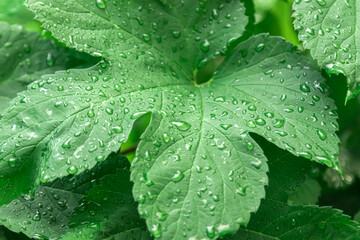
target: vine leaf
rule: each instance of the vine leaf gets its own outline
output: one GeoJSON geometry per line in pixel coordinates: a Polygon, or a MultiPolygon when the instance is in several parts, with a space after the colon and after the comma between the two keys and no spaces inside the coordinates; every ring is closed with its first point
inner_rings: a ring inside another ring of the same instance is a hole
{"type": "Polygon", "coordinates": [[[358,27],[358,22],[360,18],[360,14],[357,10],[359,6],[357,1],[328,0],[306,1],[297,0],[293,6],[295,19],[294,24],[295,28],[299,31],[299,39],[304,42],[304,47],[310,50],[311,55],[316,59],[321,67],[326,69],[328,74],[344,74],[348,80],[348,91],[346,101],[356,97],[360,92],[360,68],[359,61],[360,55],[359,46],[357,42],[360,37],[360,31],[358,27]]]}
{"type": "Polygon", "coordinates": [[[129,180],[130,173],[128,160],[123,156],[116,154],[112,154],[107,160],[96,165],[92,170],[76,176],[69,176],[38,187],[33,197],[27,196],[13,201],[7,205],[0,206],[0,223],[15,232],[22,232],[31,238],[40,239],[108,239],[114,238],[119,239],[128,239],[132,238],[141,239],[150,239],[150,235],[146,230],[145,224],[140,218],[137,212],[137,205],[133,199],[131,194],[132,184],[129,180]]]}
{"type": "Polygon", "coordinates": [[[272,240],[276,239],[280,240],[291,239],[295,239],[301,236],[305,238],[324,239],[336,239],[340,238],[349,239],[357,239],[360,233],[360,225],[348,216],[343,214],[340,210],[334,209],[330,207],[322,207],[310,205],[289,206],[285,203],[289,200],[287,198],[298,191],[297,187],[302,183],[310,173],[311,167],[308,163],[303,160],[290,155],[282,151],[277,150],[270,146],[265,152],[269,157],[269,185],[266,190],[267,198],[263,200],[259,209],[252,217],[246,228],[241,228],[234,236],[226,238],[236,240],[244,239],[265,240],[272,240]],[[287,174],[291,171],[291,175],[287,174]]]}
{"type": "Polygon", "coordinates": [[[0,55],[3,56],[0,60],[1,69],[0,70],[0,92],[1,100],[0,110],[4,109],[11,98],[15,97],[17,93],[26,90],[27,85],[32,82],[39,79],[42,75],[54,73],[56,71],[76,67],[81,68],[93,65],[95,62],[93,58],[86,54],[81,53],[62,47],[53,40],[40,40],[40,34],[33,32],[27,31],[18,25],[10,25],[0,21],[0,55]]]}
{"type": "MultiPolygon", "coordinates": [[[[49,1],[30,0],[28,4],[37,17],[54,36],[69,46],[96,56],[102,55],[105,60],[90,69],[66,71],[43,77],[11,102],[12,106],[6,110],[1,120],[1,170],[7,182],[1,186],[11,186],[19,179],[32,186],[70,174],[76,175],[102,161],[112,152],[117,151],[126,139],[135,120],[147,112],[152,112],[152,120],[139,145],[131,177],[134,182],[133,196],[140,202],[139,210],[155,238],[182,238],[207,239],[236,232],[239,226],[248,224],[250,213],[256,211],[265,194],[264,187],[267,183],[267,169],[266,158],[261,149],[248,133],[256,133],[292,153],[338,169],[335,106],[328,96],[323,78],[307,59],[281,38],[257,35],[238,45],[218,68],[211,81],[201,84],[195,81],[197,70],[226,51],[228,45],[241,35],[247,22],[241,1],[151,1],[111,2],[49,1]],[[31,166],[29,172],[19,171],[27,165],[31,166]]],[[[29,189],[25,188],[13,190],[15,196],[29,189]]]]}

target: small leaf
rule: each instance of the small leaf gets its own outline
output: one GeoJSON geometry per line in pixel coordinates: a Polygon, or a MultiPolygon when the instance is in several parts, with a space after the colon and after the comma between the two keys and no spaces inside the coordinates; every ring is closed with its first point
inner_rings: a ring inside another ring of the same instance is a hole
{"type": "Polygon", "coordinates": [[[72,176],[43,185],[39,187],[33,196],[26,196],[5,205],[0,208],[0,222],[14,232],[21,232],[32,238],[41,239],[103,239],[112,237],[122,239],[132,238],[143,239],[149,239],[150,234],[146,232],[146,226],[140,219],[137,214],[136,204],[132,198],[131,191],[132,185],[129,181],[128,163],[126,158],[114,154],[104,162],[94,167],[91,171],[83,173],[75,177],[72,176]]]}
{"type": "Polygon", "coordinates": [[[244,239],[261,240],[272,240],[276,239],[281,240],[305,238],[314,239],[358,239],[360,232],[360,225],[345,215],[339,210],[329,207],[307,206],[287,206],[287,195],[294,194],[291,189],[295,189],[309,173],[311,168],[304,160],[290,155],[284,151],[280,151],[269,144],[265,144],[266,153],[269,157],[269,185],[267,188],[267,198],[263,200],[259,209],[252,217],[246,228],[242,228],[233,236],[225,238],[227,239],[240,240],[244,239]]]}
{"type": "Polygon", "coordinates": [[[304,42],[304,47],[310,50],[311,55],[316,59],[321,67],[325,69],[328,74],[344,74],[348,79],[348,86],[347,101],[357,96],[360,92],[360,70],[358,62],[360,55],[359,47],[357,42],[360,37],[360,31],[356,24],[360,18],[360,14],[357,10],[358,1],[338,0],[326,0],[306,1],[296,0],[293,6],[295,19],[294,24],[295,28],[299,31],[299,39],[304,42]]]}
{"type": "Polygon", "coordinates": [[[40,40],[40,34],[24,30],[23,27],[16,25],[10,25],[0,22],[0,53],[2,57],[0,59],[0,94],[1,98],[0,112],[4,109],[8,101],[4,98],[14,98],[17,93],[26,90],[27,85],[32,82],[39,79],[41,75],[53,73],[56,71],[73,67],[85,67],[94,64],[95,60],[86,54],[77,53],[74,51],[61,47],[52,40],[40,40]]]}

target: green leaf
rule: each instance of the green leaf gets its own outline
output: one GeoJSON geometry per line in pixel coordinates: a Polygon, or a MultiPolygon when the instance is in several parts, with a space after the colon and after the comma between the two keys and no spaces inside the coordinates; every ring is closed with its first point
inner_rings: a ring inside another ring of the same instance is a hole
{"type": "Polygon", "coordinates": [[[137,239],[149,239],[150,235],[146,231],[146,226],[140,219],[137,212],[137,205],[134,201],[131,194],[132,185],[129,179],[130,173],[128,169],[128,162],[126,158],[114,154],[103,163],[97,165],[91,171],[85,172],[75,177],[71,176],[38,187],[34,197],[26,196],[0,207],[0,222],[14,232],[22,232],[31,238],[42,239],[48,238],[53,239],[62,237],[64,239],[105,239],[109,238],[122,239],[129,239],[133,237],[137,239]]]}
{"type": "Polygon", "coordinates": [[[34,18],[34,14],[25,7],[24,2],[26,0],[2,0],[0,3],[0,21],[4,21],[9,23],[12,24],[19,24],[23,26],[25,28],[29,30],[36,31],[41,31],[39,22],[33,19],[34,18]]]}
{"type": "Polygon", "coordinates": [[[243,239],[261,240],[290,239],[306,238],[315,239],[358,239],[360,232],[360,225],[352,220],[349,216],[343,215],[341,211],[330,207],[306,206],[298,206],[288,207],[283,203],[269,200],[269,201],[263,203],[263,205],[252,219],[246,229],[242,229],[233,237],[228,239],[234,239],[238,240],[243,239]]]}
{"type": "Polygon", "coordinates": [[[243,5],[238,1],[189,1],[183,2],[173,1],[89,2],[38,1],[32,0],[29,5],[46,27],[60,40],[75,48],[103,57],[107,60],[87,70],[71,70],[44,77],[12,101],[12,107],[6,110],[0,122],[1,172],[8,181],[6,186],[12,186],[12,181],[26,178],[27,187],[10,191],[15,195],[26,191],[40,181],[50,180],[70,174],[78,174],[106,158],[112,151],[117,151],[126,139],[135,120],[147,112],[152,112],[152,120],[139,145],[133,165],[134,196],[140,203],[139,209],[153,235],[159,238],[209,238],[236,232],[239,226],[248,224],[250,213],[257,210],[265,193],[267,165],[264,153],[248,133],[256,133],[295,154],[337,168],[337,147],[335,106],[328,97],[323,78],[304,56],[294,50],[292,45],[280,38],[258,35],[240,44],[222,63],[211,81],[203,84],[196,82],[197,70],[225,51],[228,43],[239,37],[246,24],[243,5]],[[18,171],[28,164],[33,165],[31,172],[18,171]]]}
{"type": "Polygon", "coordinates": [[[197,65],[202,66],[208,61],[218,56],[225,51],[228,45],[241,36],[248,21],[245,15],[245,9],[239,0],[232,0],[226,1],[214,0],[205,2],[200,0],[195,1],[155,0],[149,1],[113,2],[101,0],[85,1],[68,1],[66,5],[60,0],[51,0],[42,1],[28,0],[28,7],[34,11],[38,20],[44,22],[43,26],[50,31],[56,38],[81,51],[86,51],[96,56],[102,55],[110,59],[119,61],[132,54],[139,54],[143,51],[148,54],[161,55],[156,61],[166,61],[181,69],[191,79],[197,65]],[[48,16],[40,14],[44,11],[48,12],[48,16]],[[65,29],[60,23],[67,22],[65,29]],[[55,9],[62,9],[56,13],[55,9]]]}
{"type": "MultiPolygon", "coordinates": [[[[280,39],[260,35],[240,44],[221,66],[210,84],[202,87],[196,98],[184,99],[178,108],[179,116],[174,113],[171,118],[153,113],[153,119],[139,146],[138,159],[134,161],[133,181],[135,182],[134,195],[140,202],[140,214],[145,217],[155,236],[160,236],[160,229],[166,229],[162,236],[177,236],[188,231],[187,236],[197,238],[228,234],[235,231],[239,225],[245,225],[250,217],[249,213],[255,211],[260,202],[254,201],[264,196],[262,185],[267,184],[265,173],[267,169],[264,157],[256,143],[248,136],[248,132],[258,133],[279,146],[301,156],[307,157],[334,166],[327,153],[336,154],[337,139],[334,134],[329,134],[327,140],[317,133],[324,127],[321,122],[330,119],[328,101],[316,101],[318,94],[323,95],[321,82],[307,83],[305,79],[321,79],[317,72],[310,67],[302,56],[292,52],[292,46],[280,39]],[[193,103],[196,112],[186,113],[186,109],[193,103]],[[322,119],[310,120],[318,110],[322,119]],[[297,100],[303,98],[304,104],[298,105],[297,100]],[[192,222],[198,222],[198,227],[192,227],[192,222]],[[175,198],[178,202],[172,203],[175,198]]],[[[330,124],[325,132],[335,131],[335,127],[330,124]]],[[[183,91],[183,95],[191,96],[191,93],[183,91]]]]}
{"type": "Polygon", "coordinates": [[[357,42],[360,37],[360,31],[357,25],[360,18],[360,14],[357,10],[358,1],[328,0],[306,1],[296,0],[293,6],[295,19],[294,23],[295,27],[299,32],[299,39],[304,42],[304,47],[310,50],[311,55],[316,59],[321,67],[326,69],[328,74],[344,74],[348,79],[348,86],[347,101],[357,96],[360,92],[360,68],[358,63],[360,56],[359,49],[357,42]]]}
{"type": "Polygon", "coordinates": [[[53,73],[56,71],[72,67],[85,67],[96,62],[92,58],[85,54],[81,54],[69,49],[60,46],[51,40],[40,40],[40,34],[24,30],[23,27],[0,22],[0,55],[3,56],[0,60],[1,69],[0,70],[0,93],[1,101],[0,110],[5,108],[9,99],[15,97],[17,93],[26,90],[27,85],[35,80],[37,80],[43,75],[53,73]]]}
{"type": "Polygon", "coordinates": [[[299,205],[315,205],[317,202],[321,194],[321,187],[318,181],[314,179],[310,178],[307,178],[305,182],[298,187],[294,193],[289,196],[288,200],[288,204],[292,206],[299,205]]]}
{"type": "Polygon", "coordinates": [[[270,157],[269,164],[270,171],[269,176],[269,186],[267,189],[267,198],[263,200],[260,208],[252,217],[246,228],[241,228],[234,236],[226,238],[239,240],[243,239],[262,240],[272,240],[277,239],[282,240],[303,238],[316,239],[358,239],[360,232],[360,225],[350,219],[350,217],[342,214],[340,210],[334,209],[330,207],[306,206],[286,206],[287,196],[293,194],[290,189],[295,189],[308,174],[310,170],[310,166],[303,160],[272,148],[269,149],[272,151],[266,151],[270,157]]]}

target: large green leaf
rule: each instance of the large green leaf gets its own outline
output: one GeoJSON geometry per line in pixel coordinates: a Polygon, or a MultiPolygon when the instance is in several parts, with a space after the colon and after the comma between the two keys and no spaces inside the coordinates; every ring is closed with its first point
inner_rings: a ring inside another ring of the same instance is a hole
{"type": "Polygon", "coordinates": [[[27,85],[35,80],[37,80],[43,75],[53,73],[56,71],[72,67],[85,67],[90,64],[96,63],[91,57],[86,54],[81,54],[69,49],[60,46],[51,40],[40,40],[40,34],[24,30],[20,25],[10,25],[6,23],[0,22],[0,55],[2,56],[0,59],[0,94],[1,100],[0,111],[4,109],[9,98],[15,97],[17,93],[26,90],[27,85]]]}
{"type": "Polygon", "coordinates": [[[149,239],[150,236],[146,229],[144,222],[140,220],[137,211],[137,205],[134,201],[131,194],[132,185],[129,179],[130,173],[128,169],[128,162],[126,158],[114,154],[104,162],[99,164],[90,171],[81,174],[75,177],[71,176],[40,186],[33,197],[27,196],[14,201],[0,208],[0,223],[15,232],[22,232],[31,238],[40,239],[87,239],[128,239],[132,238],[141,239],[149,239]]]}
{"type": "Polygon", "coordinates": [[[347,100],[354,98],[360,93],[360,68],[359,64],[360,52],[359,45],[360,31],[358,27],[358,23],[360,18],[360,14],[358,10],[360,2],[356,1],[334,0],[318,0],[314,1],[296,0],[293,6],[295,11],[294,15],[295,19],[294,25],[299,32],[299,39],[304,42],[304,47],[310,49],[310,53],[318,62],[321,67],[326,69],[329,74],[337,74],[341,73],[346,75],[348,79],[348,84],[349,90],[347,96],[347,100]]]}
{"type": "Polygon", "coordinates": [[[294,194],[299,189],[296,189],[307,176],[311,168],[303,159],[296,158],[274,148],[270,148],[271,151],[266,151],[270,157],[269,164],[269,185],[267,188],[267,198],[263,201],[257,213],[252,216],[251,220],[246,228],[241,228],[235,236],[226,238],[240,240],[244,239],[259,240],[271,240],[308,239],[359,239],[360,233],[360,225],[352,220],[349,216],[343,215],[340,210],[334,209],[330,207],[306,206],[286,206],[288,196],[294,194]]]}
{"type": "Polygon", "coordinates": [[[15,196],[27,191],[34,185],[70,174],[78,174],[102,161],[125,141],[135,120],[146,112],[152,112],[152,120],[140,143],[133,165],[132,179],[135,183],[133,194],[140,203],[139,209],[153,235],[159,238],[187,238],[204,239],[235,232],[240,225],[246,225],[252,212],[256,211],[265,193],[267,163],[261,149],[248,133],[252,132],[262,135],[275,144],[295,154],[337,168],[337,129],[333,102],[328,98],[326,87],[320,74],[306,59],[281,38],[258,35],[240,44],[225,60],[210,83],[199,85],[195,80],[197,70],[225,50],[228,43],[239,37],[246,24],[243,5],[238,1],[149,1],[113,2],[51,1],[32,1],[28,4],[55,37],[80,50],[105,57],[106,61],[86,70],[71,70],[44,77],[14,100],[1,119],[1,174],[0,184],[15,196]]]}

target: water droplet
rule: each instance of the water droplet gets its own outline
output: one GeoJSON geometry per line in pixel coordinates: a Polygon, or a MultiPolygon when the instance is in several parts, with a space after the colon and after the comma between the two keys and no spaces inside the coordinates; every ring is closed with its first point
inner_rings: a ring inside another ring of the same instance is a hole
{"type": "Polygon", "coordinates": [[[212,16],[214,19],[218,19],[219,18],[219,14],[217,9],[213,9],[212,12],[212,16]]]}
{"type": "Polygon", "coordinates": [[[96,0],[96,6],[101,9],[105,9],[106,6],[105,1],[106,0],[96,0]]]}
{"type": "Polygon", "coordinates": [[[307,84],[303,83],[301,84],[300,85],[300,90],[304,92],[310,92],[310,88],[307,84]]]}
{"type": "Polygon", "coordinates": [[[70,137],[69,139],[65,141],[62,145],[62,148],[66,149],[70,149],[71,147],[70,143],[71,139],[70,137]]]}
{"type": "Polygon", "coordinates": [[[248,108],[248,110],[252,111],[256,111],[257,109],[258,108],[254,105],[250,105],[248,108]]]}
{"type": "Polygon", "coordinates": [[[168,143],[170,140],[170,138],[168,134],[164,133],[163,134],[163,138],[164,142],[168,143]]]}
{"type": "Polygon", "coordinates": [[[246,121],[246,125],[251,128],[255,128],[256,126],[255,122],[252,120],[248,120],[250,121],[246,121]]]}
{"type": "Polygon", "coordinates": [[[312,154],[309,152],[299,152],[298,155],[307,159],[311,159],[312,158],[312,154]]]}
{"type": "Polygon", "coordinates": [[[253,150],[254,146],[255,145],[251,142],[246,142],[246,145],[249,150],[253,150]]]}
{"type": "Polygon", "coordinates": [[[240,195],[242,196],[246,196],[246,194],[247,188],[245,187],[239,187],[238,190],[237,188],[235,192],[240,195]]]}
{"type": "Polygon", "coordinates": [[[150,232],[155,238],[160,238],[162,236],[161,225],[159,224],[156,224],[152,225],[150,232]]]}
{"type": "Polygon", "coordinates": [[[261,160],[257,159],[256,161],[252,161],[251,164],[253,166],[257,169],[260,169],[262,165],[262,164],[261,160]]]}
{"type": "Polygon", "coordinates": [[[284,119],[276,119],[276,121],[274,125],[272,125],[276,128],[280,128],[284,125],[285,121],[284,119]]]}
{"type": "Polygon", "coordinates": [[[36,212],[36,213],[32,218],[33,221],[40,221],[41,219],[41,215],[39,211],[36,212]]]}
{"type": "Polygon", "coordinates": [[[316,0],[317,3],[321,6],[325,6],[326,5],[326,1],[324,0],[316,0]]]}
{"type": "Polygon", "coordinates": [[[173,176],[171,179],[171,181],[176,182],[177,182],[181,181],[184,177],[184,173],[182,171],[178,170],[177,171],[173,176]]]}
{"type": "Polygon", "coordinates": [[[220,127],[225,130],[227,130],[231,127],[233,126],[230,124],[220,124],[220,127]]]}
{"type": "Polygon", "coordinates": [[[291,226],[295,227],[296,225],[296,220],[295,219],[291,219],[291,226]]]}
{"type": "Polygon", "coordinates": [[[173,31],[172,34],[174,38],[179,38],[181,36],[181,32],[179,31],[173,31]]]}
{"type": "Polygon", "coordinates": [[[256,124],[262,126],[266,124],[266,121],[262,118],[256,118],[255,121],[256,124]]]}
{"type": "Polygon", "coordinates": [[[133,114],[132,114],[130,118],[133,119],[137,119],[147,113],[145,112],[137,112],[133,114]]]}
{"type": "Polygon", "coordinates": [[[275,133],[282,137],[284,137],[288,135],[289,134],[283,131],[275,131],[275,133]]]}
{"type": "Polygon", "coordinates": [[[315,30],[312,28],[308,28],[304,31],[310,35],[314,35],[315,34],[315,30]]]}
{"type": "Polygon", "coordinates": [[[267,112],[263,114],[268,118],[273,118],[274,116],[274,114],[270,112],[267,112]]]}
{"type": "Polygon", "coordinates": [[[91,118],[95,116],[95,113],[93,109],[91,109],[87,112],[87,116],[91,118]]]}
{"type": "Polygon", "coordinates": [[[143,33],[143,37],[144,41],[146,41],[147,42],[151,40],[151,39],[150,35],[145,33],[144,35],[143,33]]]}
{"type": "Polygon", "coordinates": [[[78,172],[78,168],[75,166],[70,166],[67,170],[68,173],[71,174],[76,174],[78,172]]]}
{"type": "Polygon", "coordinates": [[[178,130],[182,131],[186,131],[192,126],[189,123],[182,121],[175,121],[171,122],[178,130]]]}
{"type": "Polygon", "coordinates": [[[204,52],[208,52],[210,48],[210,44],[208,40],[206,39],[201,43],[201,47],[200,45],[202,51],[204,52]]]}
{"type": "Polygon", "coordinates": [[[214,226],[207,226],[206,229],[206,233],[209,238],[214,238],[215,236],[215,230],[214,226]]]}
{"type": "Polygon", "coordinates": [[[322,141],[326,140],[327,137],[327,133],[325,131],[321,129],[318,129],[316,130],[317,134],[322,141]]]}
{"type": "Polygon", "coordinates": [[[106,108],[105,110],[107,114],[112,115],[113,113],[113,109],[111,108],[106,108]]]}
{"type": "Polygon", "coordinates": [[[14,167],[16,164],[16,158],[10,157],[12,158],[9,158],[7,162],[9,163],[7,164],[11,167],[14,167]]]}
{"type": "Polygon", "coordinates": [[[123,131],[123,130],[122,126],[117,126],[113,127],[113,128],[116,133],[122,133],[123,131]]]}
{"type": "Polygon", "coordinates": [[[258,52],[262,51],[265,47],[265,44],[263,43],[261,43],[257,45],[254,50],[257,52],[258,52]]]}
{"type": "Polygon", "coordinates": [[[97,162],[101,162],[105,160],[105,156],[104,155],[100,155],[95,158],[95,159],[97,162]]]}
{"type": "Polygon", "coordinates": [[[326,67],[325,69],[328,75],[332,75],[333,74],[337,75],[340,74],[344,74],[345,70],[342,68],[334,64],[328,64],[324,67],[326,67]]]}

